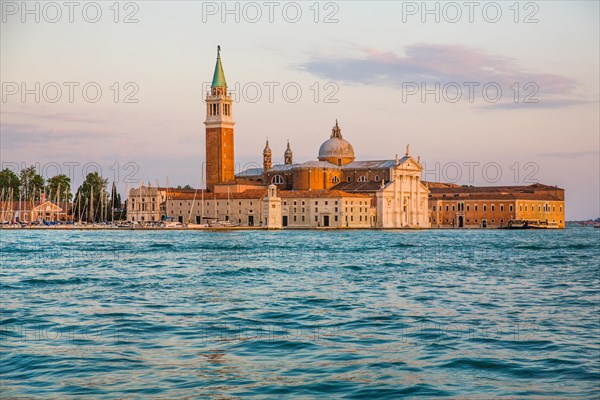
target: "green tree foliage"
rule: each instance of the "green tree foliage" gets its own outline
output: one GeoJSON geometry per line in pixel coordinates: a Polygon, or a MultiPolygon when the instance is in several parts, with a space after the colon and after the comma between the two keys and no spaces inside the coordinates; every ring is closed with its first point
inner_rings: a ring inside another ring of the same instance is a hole
{"type": "Polygon", "coordinates": [[[79,219],[80,216],[82,220],[91,221],[99,221],[108,219],[110,205],[106,188],[108,181],[100,176],[97,172],[88,174],[85,180],[78,189],[74,199],[75,205],[75,219],[79,219]]]}
{"type": "Polygon", "coordinates": [[[40,200],[43,191],[45,186],[45,181],[43,177],[36,172],[35,166],[31,166],[27,168],[22,170],[21,169],[19,178],[20,182],[20,189],[22,196],[24,200],[40,200]]]}
{"type": "Polygon", "coordinates": [[[18,200],[20,191],[20,181],[18,176],[10,169],[6,168],[0,172],[0,191],[2,194],[2,200],[7,199],[12,193],[12,200],[18,200]]]}
{"type": "Polygon", "coordinates": [[[115,183],[113,181],[112,190],[111,188],[110,203],[111,207],[118,209],[122,208],[122,202],[121,197],[117,190],[115,183]]]}
{"type": "Polygon", "coordinates": [[[63,174],[60,174],[48,179],[47,181],[46,190],[48,196],[52,197],[47,199],[56,203],[57,194],[60,189],[60,194],[58,194],[59,201],[71,201],[72,197],[71,188],[71,181],[69,177],[63,174]]]}

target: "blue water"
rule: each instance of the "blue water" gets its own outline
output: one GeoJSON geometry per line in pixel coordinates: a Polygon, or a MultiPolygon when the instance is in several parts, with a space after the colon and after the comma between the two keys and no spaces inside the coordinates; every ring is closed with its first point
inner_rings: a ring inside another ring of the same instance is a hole
{"type": "Polygon", "coordinates": [[[1,281],[0,372],[2,397],[20,396],[66,398],[231,398],[251,396],[259,398],[399,398],[403,397],[514,398],[598,398],[600,394],[600,229],[572,228],[554,231],[450,230],[408,231],[66,231],[0,230],[1,281]]]}

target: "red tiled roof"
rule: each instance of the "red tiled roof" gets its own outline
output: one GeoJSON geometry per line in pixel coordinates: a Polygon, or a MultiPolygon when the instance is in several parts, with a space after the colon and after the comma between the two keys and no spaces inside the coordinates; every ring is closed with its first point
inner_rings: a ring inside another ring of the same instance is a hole
{"type": "Polygon", "coordinates": [[[376,192],[382,188],[382,182],[373,181],[361,182],[353,181],[351,182],[343,182],[339,183],[332,188],[334,190],[338,190],[357,193],[360,192],[366,193],[371,192],[376,192]]]}
{"type": "Polygon", "coordinates": [[[220,193],[208,192],[200,190],[179,189],[169,190],[167,198],[169,200],[195,200],[200,201],[203,197],[205,200],[224,199],[224,200],[231,199],[260,199],[265,196],[267,192],[266,189],[253,189],[242,192],[226,193],[220,193]]]}
{"type": "MultiPolygon", "coordinates": [[[[525,192],[533,193],[537,191],[564,191],[564,189],[553,186],[544,185],[539,183],[526,186],[438,186],[440,183],[428,183],[428,186],[432,184],[435,186],[429,186],[431,194],[444,193],[448,194],[461,193],[508,193],[506,194],[515,193],[527,193],[525,192]]],[[[446,185],[445,183],[440,185],[446,185]]]]}
{"type": "Polygon", "coordinates": [[[518,192],[514,193],[473,193],[461,194],[460,196],[448,195],[444,197],[441,193],[431,194],[430,199],[435,200],[457,201],[458,200],[487,200],[491,201],[510,200],[528,200],[551,201],[563,201],[563,200],[549,193],[523,193],[518,192]]]}
{"type": "Polygon", "coordinates": [[[42,202],[40,201],[34,201],[32,206],[32,201],[23,201],[13,200],[11,201],[6,201],[0,202],[0,212],[7,211],[29,211],[45,203],[50,203],[56,205],[64,211],[69,210],[71,203],[63,202],[52,202],[47,200],[42,202]]]}
{"type": "MultiPolygon", "coordinates": [[[[239,193],[218,193],[206,192],[191,190],[180,191],[180,190],[173,191],[169,190],[168,200],[192,200],[199,201],[203,198],[209,200],[220,199],[218,200],[255,199],[259,200],[268,194],[266,189],[250,189],[239,193]]],[[[326,198],[339,197],[370,198],[370,196],[363,194],[349,193],[338,190],[277,190],[277,196],[281,198],[326,198]]]]}
{"type": "Polygon", "coordinates": [[[339,197],[346,197],[363,198],[368,199],[371,197],[369,195],[356,193],[350,193],[340,190],[279,190],[277,193],[278,196],[282,198],[316,198],[339,197]]]}

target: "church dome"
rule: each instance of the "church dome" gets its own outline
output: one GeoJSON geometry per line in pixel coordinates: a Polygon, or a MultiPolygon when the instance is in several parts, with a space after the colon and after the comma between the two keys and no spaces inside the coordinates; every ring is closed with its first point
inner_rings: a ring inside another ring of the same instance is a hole
{"type": "Polygon", "coordinates": [[[349,142],[342,138],[341,130],[336,119],[336,124],[332,131],[331,137],[320,146],[318,159],[321,161],[327,161],[338,165],[342,165],[353,161],[355,157],[353,147],[349,142]]]}

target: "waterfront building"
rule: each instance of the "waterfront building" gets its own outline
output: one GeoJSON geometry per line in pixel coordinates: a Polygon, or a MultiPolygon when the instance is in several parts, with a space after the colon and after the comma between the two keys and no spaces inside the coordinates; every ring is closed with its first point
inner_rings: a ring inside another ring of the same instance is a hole
{"type": "Polygon", "coordinates": [[[432,227],[447,228],[499,228],[511,225],[518,226],[526,225],[540,227],[565,228],[564,189],[539,183],[526,186],[497,186],[483,187],[465,186],[437,183],[426,183],[429,188],[429,218],[432,227]]]}
{"type": "Polygon", "coordinates": [[[267,139],[262,152],[262,166],[234,173],[234,123],[231,97],[228,93],[219,47],[210,91],[206,96],[205,140],[206,178],[206,190],[142,187],[129,190],[127,208],[129,221],[148,221],[173,220],[185,223],[203,224],[208,222],[223,221],[243,226],[306,228],[325,227],[348,228],[380,228],[477,227],[486,228],[507,226],[511,222],[521,221],[549,226],[564,227],[564,190],[543,185],[527,187],[473,187],[465,188],[454,185],[421,181],[422,165],[419,158],[412,157],[407,144],[404,156],[380,160],[357,160],[352,144],[343,135],[337,119],[328,138],[320,145],[316,160],[295,163],[292,146],[288,140],[281,164],[274,163],[273,152],[267,139]]]}
{"type": "Polygon", "coordinates": [[[44,199],[41,201],[8,201],[0,202],[0,222],[20,222],[25,223],[42,222],[73,221],[71,213],[70,215],[71,204],[67,202],[63,202],[55,203],[44,199]]]}
{"type": "Polygon", "coordinates": [[[164,188],[145,186],[141,186],[138,188],[132,188],[129,190],[127,202],[126,201],[127,217],[128,221],[148,222],[157,221],[155,222],[161,221],[161,205],[163,205],[167,198],[168,189],[164,188]]]}
{"type": "Polygon", "coordinates": [[[241,192],[223,193],[208,192],[203,190],[183,189],[169,189],[168,194],[165,189],[166,200],[161,206],[162,218],[190,224],[204,224],[225,221],[235,225],[247,227],[260,226],[268,228],[368,228],[374,226],[375,211],[370,195],[348,193],[336,190],[292,191],[277,190],[276,185],[271,185],[266,189],[251,189],[241,192]]]}

